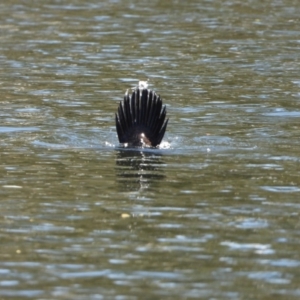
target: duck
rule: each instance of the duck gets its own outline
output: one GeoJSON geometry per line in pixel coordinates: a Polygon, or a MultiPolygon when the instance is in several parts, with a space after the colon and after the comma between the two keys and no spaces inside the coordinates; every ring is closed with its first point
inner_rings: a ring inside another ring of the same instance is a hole
{"type": "Polygon", "coordinates": [[[116,114],[115,113],[116,129],[120,144],[126,147],[141,147],[158,148],[161,143],[165,133],[169,119],[165,117],[167,113],[165,104],[163,107],[162,98],[154,91],[148,88],[148,81],[139,81],[139,84],[133,88],[131,93],[126,90],[123,101],[120,101],[116,114]]]}

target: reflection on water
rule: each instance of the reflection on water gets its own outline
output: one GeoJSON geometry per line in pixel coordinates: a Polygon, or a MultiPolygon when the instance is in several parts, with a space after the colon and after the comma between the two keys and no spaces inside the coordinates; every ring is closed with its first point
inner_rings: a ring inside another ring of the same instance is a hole
{"type": "Polygon", "coordinates": [[[135,149],[123,149],[119,148],[117,151],[116,166],[116,171],[117,181],[120,186],[120,191],[130,191],[130,192],[143,190],[148,188],[153,182],[158,182],[165,178],[163,167],[162,169],[163,162],[161,154],[155,149],[146,151],[135,149]]]}

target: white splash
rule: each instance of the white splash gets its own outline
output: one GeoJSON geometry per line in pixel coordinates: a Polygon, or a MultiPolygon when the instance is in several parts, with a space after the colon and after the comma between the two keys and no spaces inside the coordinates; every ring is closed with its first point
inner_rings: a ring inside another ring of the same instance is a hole
{"type": "Polygon", "coordinates": [[[171,144],[170,143],[166,141],[162,141],[160,145],[157,147],[160,149],[170,149],[171,148],[171,144]]]}
{"type": "Polygon", "coordinates": [[[138,88],[141,89],[147,89],[149,85],[148,83],[148,79],[147,81],[139,81],[138,88]]]}

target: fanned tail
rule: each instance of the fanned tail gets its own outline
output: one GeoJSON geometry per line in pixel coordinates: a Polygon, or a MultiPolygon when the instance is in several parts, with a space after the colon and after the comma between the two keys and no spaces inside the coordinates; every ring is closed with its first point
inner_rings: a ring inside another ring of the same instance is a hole
{"type": "Polygon", "coordinates": [[[120,143],[127,143],[132,146],[142,147],[143,146],[157,147],[161,142],[165,133],[168,122],[166,118],[166,106],[162,106],[162,101],[159,95],[157,95],[154,91],[144,88],[135,88],[129,97],[128,91],[125,93],[124,100],[120,102],[116,116],[116,127],[119,140],[120,143]]]}

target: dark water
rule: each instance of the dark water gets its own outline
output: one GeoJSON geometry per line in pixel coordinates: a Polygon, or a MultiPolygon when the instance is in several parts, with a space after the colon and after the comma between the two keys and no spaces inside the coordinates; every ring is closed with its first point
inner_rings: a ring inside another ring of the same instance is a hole
{"type": "Polygon", "coordinates": [[[0,103],[0,238],[0,299],[180,299],[300,299],[300,171],[299,167],[300,153],[299,129],[300,113],[300,30],[299,23],[300,7],[298,1],[129,1],[9,1],[0,5],[0,103]],[[145,79],[162,96],[170,118],[163,150],[125,151],[119,148],[114,123],[114,115],[118,103],[127,89],[145,79]]]}

